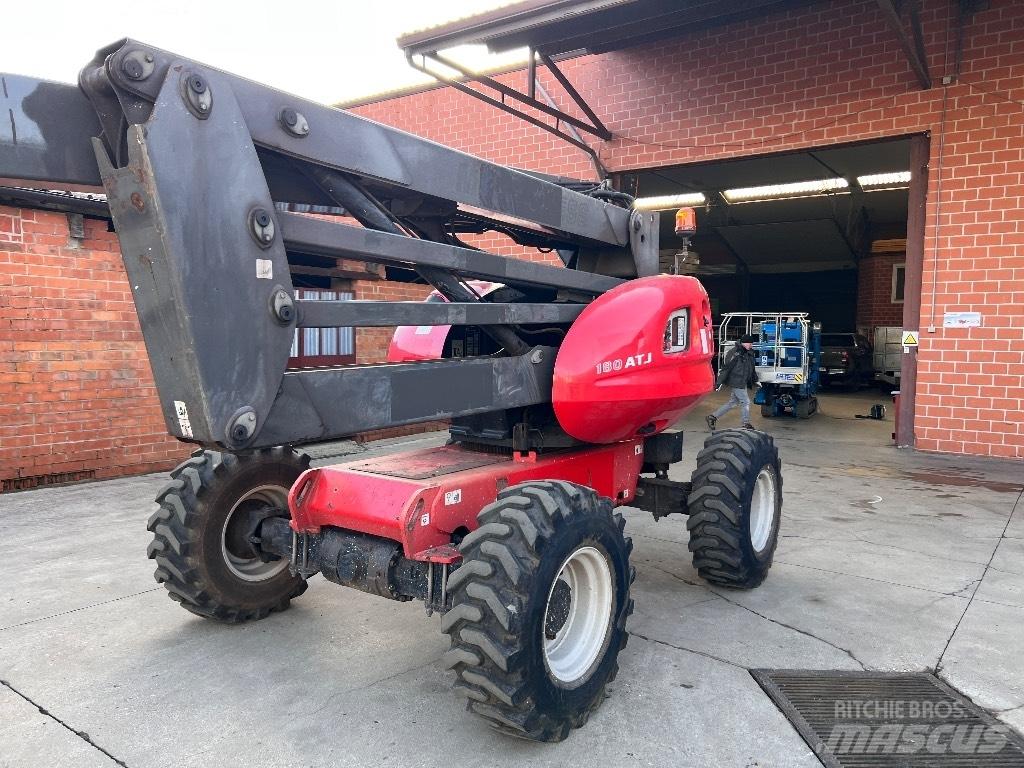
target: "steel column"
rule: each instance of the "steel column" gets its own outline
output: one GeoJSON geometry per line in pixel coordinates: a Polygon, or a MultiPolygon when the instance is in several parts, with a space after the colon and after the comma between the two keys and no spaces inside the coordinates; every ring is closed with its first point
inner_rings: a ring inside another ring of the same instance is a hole
{"type": "MultiPolygon", "coordinates": [[[[905,272],[904,283],[903,330],[916,331],[919,340],[924,249],[924,236],[926,213],[930,138],[926,135],[916,135],[911,138],[910,157],[911,180],[909,190],[905,272]]],[[[900,406],[896,429],[896,447],[914,447],[916,443],[914,428],[918,362],[918,347],[911,347],[902,357],[900,388],[900,406]]]]}

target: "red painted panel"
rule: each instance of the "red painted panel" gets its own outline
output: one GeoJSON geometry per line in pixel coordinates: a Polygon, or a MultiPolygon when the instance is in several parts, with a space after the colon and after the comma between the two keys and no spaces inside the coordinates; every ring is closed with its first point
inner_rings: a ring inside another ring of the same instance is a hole
{"type": "Polygon", "coordinates": [[[449,545],[452,533],[461,528],[472,530],[477,527],[476,517],[481,508],[494,501],[500,489],[530,480],[549,479],[567,480],[593,488],[619,505],[633,499],[643,459],[643,441],[637,440],[585,450],[544,455],[529,454],[512,457],[497,457],[455,446],[396,454],[375,468],[388,474],[367,471],[367,462],[355,462],[308,470],[297,481],[288,496],[294,530],[315,532],[324,526],[337,527],[400,541],[407,557],[424,560],[450,561],[449,545]],[[457,466],[473,465],[478,458],[499,459],[484,465],[423,478],[423,469],[429,466],[442,473],[446,464],[457,466]],[[405,465],[413,477],[402,477],[394,473],[405,465]]]}
{"type": "MultiPolygon", "coordinates": [[[[423,360],[441,359],[448,334],[452,326],[448,325],[439,326],[397,326],[392,337],[387,354],[387,362],[411,362],[423,360]]],[[[485,296],[505,286],[503,284],[479,280],[468,280],[468,284],[481,296],[485,296]]],[[[438,291],[432,291],[425,300],[429,302],[448,301],[438,291]]]]}
{"type": "Polygon", "coordinates": [[[608,443],[656,433],[670,426],[713,389],[713,375],[710,362],[714,354],[710,304],[704,287],[694,277],[659,275],[630,281],[595,299],[572,325],[557,354],[552,399],[558,422],[569,435],[591,443],[608,443]],[[685,314],[685,327],[675,325],[674,318],[685,314]]]}

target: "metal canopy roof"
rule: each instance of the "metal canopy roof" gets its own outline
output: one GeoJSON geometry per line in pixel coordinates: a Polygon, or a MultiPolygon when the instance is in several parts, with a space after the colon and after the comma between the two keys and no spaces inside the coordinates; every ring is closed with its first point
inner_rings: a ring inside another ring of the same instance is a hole
{"type": "Polygon", "coordinates": [[[402,36],[397,43],[409,55],[427,54],[464,44],[486,44],[491,52],[501,52],[527,46],[552,56],[573,53],[599,53],[640,44],[705,28],[760,16],[790,7],[809,5],[820,0],[677,0],[525,0],[501,8],[402,36]]]}
{"type": "Polygon", "coordinates": [[[397,39],[411,66],[464,93],[518,117],[576,146],[590,156],[600,179],[608,175],[594,147],[583,140],[580,130],[607,141],[613,137],[610,131],[555,63],[553,57],[605,52],[771,13],[790,7],[809,5],[823,0],[709,0],[524,0],[498,9],[405,35],[397,39]],[[520,90],[487,75],[473,72],[439,52],[462,45],[483,43],[494,53],[526,47],[529,51],[525,89],[520,90]],[[570,111],[557,107],[535,74],[539,59],[578,109],[570,111]],[[437,68],[458,72],[458,78],[444,74],[437,68]]]}
{"type": "MultiPolygon", "coordinates": [[[[583,140],[580,130],[607,141],[614,135],[559,69],[553,58],[602,53],[642,45],[748,19],[756,19],[788,9],[813,5],[823,0],[608,0],[524,0],[494,10],[402,36],[397,40],[412,66],[454,88],[524,120],[570,143],[590,155],[600,178],[608,176],[595,148],[583,140]],[[495,53],[526,47],[529,51],[525,90],[517,89],[484,74],[475,73],[442,55],[440,51],[468,44],[484,44],[495,53]],[[579,110],[572,112],[557,107],[535,76],[538,59],[552,74],[579,110]],[[458,78],[440,73],[432,64],[458,72],[458,78]],[[543,119],[554,119],[554,125],[543,119]]],[[[923,33],[918,3],[889,0],[874,0],[884,22],[896,36],[922,88],[928,89],[932,83],[924,53],[923,33]],[[909,17],[909,31],[904,23],[904,11],[909,17]]],[[[971,0],[959,0],[959,25],[970,11],[971,0]]]]}
{"type": "MultiPolygon", "coordinates": [[[[645,197],[700,191],[707,195],[707,205],[697,209],[698,232],[691,242],[691,251],[698,254],[699,263],[691,273],[702,276],[734,274],[739,267],[753,274],[854,269],[868,244],[868,236],[905,238],[908,209],[908,190],[903,188],[862,191],[854,181],[861,175],[910,168],[910,138],[895,139],[833,146],[762,156],[640,170],[630,174],[636,178],[636,194],[645,197]],[[791,182],[830,177],[845,177],[852,185],[841,193],[730,204],[719,194],[723,189],[791,182]]],[[[671,253],[678,242],[673,230],[673,216],[661,216],[662,269],[672,267],[671,253]]]]}

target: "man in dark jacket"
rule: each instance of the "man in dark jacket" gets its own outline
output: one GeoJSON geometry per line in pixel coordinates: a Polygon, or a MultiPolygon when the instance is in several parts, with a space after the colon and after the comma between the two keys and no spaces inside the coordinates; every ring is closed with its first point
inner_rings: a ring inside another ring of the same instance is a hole
{"type": "Polygon", "coordinates": [[[728,353],[716,380],[716,388],[724,386],[731,388],[731,397],[726,403],[706,418],[709,428],[714,431],[718,419],[730,410],[738,406],[741,408],[742,428],[755,429],[750,422],[750,400],[747,390],[758,383],[754,357],[751,351],[754,338],[745,334],[735,344],[734,348],[728,353]]]}

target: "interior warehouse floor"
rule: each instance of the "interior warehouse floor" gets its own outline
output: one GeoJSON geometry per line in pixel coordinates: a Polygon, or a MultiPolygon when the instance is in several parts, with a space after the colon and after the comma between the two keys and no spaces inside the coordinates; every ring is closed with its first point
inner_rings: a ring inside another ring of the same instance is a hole
{"type": "MultiPolygon", "coordinates": [[[[852,419],[888,397],[866,392],[827,394],[818,415],[805,422],[754,417],[755,424],[776,436],[783,462],[785,496],[781,540],[767,583],[752,592],[726,592],[701,583],[689,561],[685,518],[654,520],[640,511],[626,510],[637,572],[630,641],[608,699],[586,727],[555,746],[502,738],[465,712],[439,659],[448,646],[436,616],[426,619],[421,604],[384,601],[316,579],[291,610],[252,624],[224,627],[182,611],[153,580],[145,522],[165,477],[154,475],[0,495],[0,681],[0,766],[344,766],[818,766],[818,760],[749,674],[751,668],[938,670],[939,676],[1019,730],[1024,730],[1024,536],[1021,464],[899,451],[889,446],[892,412],[883,423],[852,419]]],[[[673,474],[685,480],[705,435],[703,417],[713,402],[686,418],[686,457],[673,474]]],[[[444,434],[371,445],[366,454],[440,444],[444,434]]]]}

